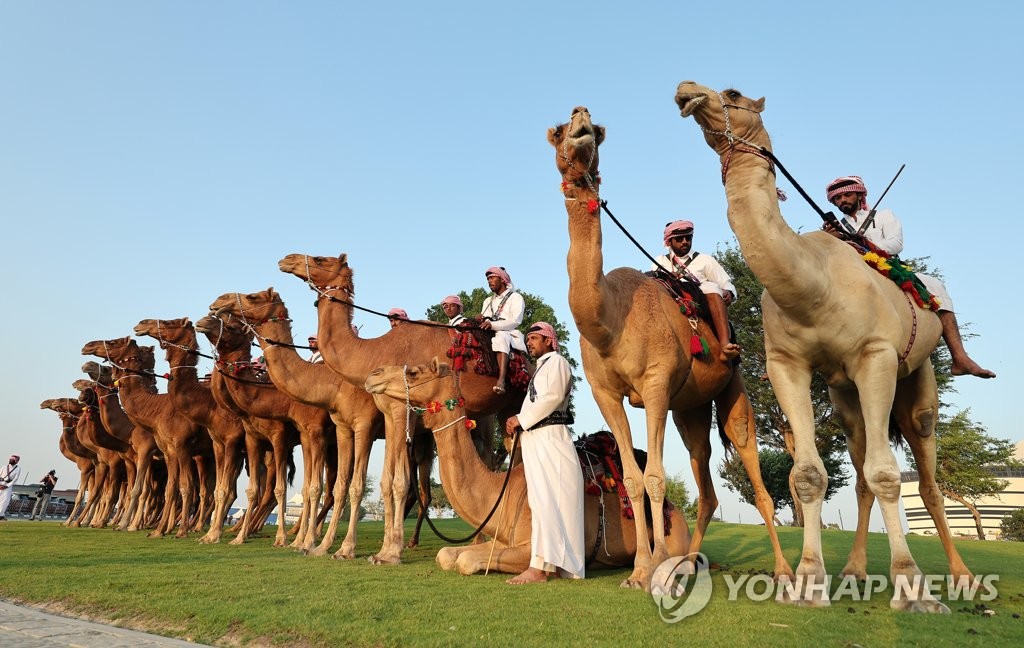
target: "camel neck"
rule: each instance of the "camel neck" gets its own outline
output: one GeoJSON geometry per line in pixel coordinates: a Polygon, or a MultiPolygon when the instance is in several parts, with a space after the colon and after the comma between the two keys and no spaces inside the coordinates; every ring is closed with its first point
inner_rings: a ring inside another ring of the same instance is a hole
{"type": "Polygon", "coordinates": [[[293,340],[291,325],[287,320],[272,320],[257,326],[258,338],[267,364],[267,368],[275,385],[291,397],[305,403],[322,407],[332,405],[342,382],[341,376],[322,363],[312,363],[300,356],[296,349],[292,348],[293,340]],[[269,340],[283,344],[271,344],[269,340]]]}
{"type": "Polygon", "coordinates": [[[568,185],[565,189],[570,244],[567,259],[569,282],[569,305],[581,335],[597,348],[605,348],[611,341],[610,330],[602,319],[605,309],[605,276],[603,270],[602,231],[599,210],[591,214],[587,206],[598,199],[597,194],[588,188],[568,185]]]}

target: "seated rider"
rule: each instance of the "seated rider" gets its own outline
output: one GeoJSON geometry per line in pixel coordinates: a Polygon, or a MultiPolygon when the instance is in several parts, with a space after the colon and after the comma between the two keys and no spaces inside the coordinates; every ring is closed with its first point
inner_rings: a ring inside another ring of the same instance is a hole
{"type": "Polygon", "coordinates": [[[399,308],[391,308],[387,314],[390,326],[393,329],[409,319],[407,312],[403,309],[399,308]]]}
{"type": "Polygon", "coordinates": [[[721,350],[719,359],[725,361],[737,357],[740,352],[740,346],[730,341],[728,318],[726,309],[736,298],[736,289],[726,271],[712,256],[691,250],[694,226],[693,222],[686,220],[679,220],[667,223],[662,237],[669,252],[656,258],[651,270],[664,269],[680,279],[691,281],[699,285],[701,290],[706,296],[709,309],[721,350]]]}
{"type": "Polygon", "coordinates": [[[492,349],[497,355],[499,367],[498,379],[493,389],[495,393],[501,394],[506,391],[506,374],[509,360],[508,355],[513,348],[526,353],[526,347],[523,334],[516,328],[522,324],[525,311],[525,300],[514,288],[509,275],[504,267],[491,267],[484,273],[492,293],[485,300],[482,307],[480,327],[486,330],[493,330],[495,334],[492,340],[492,349]]]}
{"type": "MultiPolygon", "coordinates": [[[[833,180],[827,187],[827,199],[844,214],[842,221],[878,248],[891,255],[898,255],[903,249],[903,235],[901,222],[890,209],[877,210],[867,228],[863,227],[870,214],[867,204],[867,190],[862,179],[857,176],[845,176],[833,180]]],[[[917,272],[917,277],[939,303],[938,315],[942,326],[942,336],[950,352],[952,361],[951,374],[956,375],[972,375],[983,378],[994,378],[997,374],[978,365],[965,350],[951,299],[943,284],[937,278],[917,272]]],[[[835,236],[842,238],[844,234],[827,225],[823,229],[835,236]]]]}
{"type": "Polygon", "coordinates": [[[463,305],[461,299],[458,295],[449,295],[441,301],[442,310],[449,319],[448,326],[457,326],[466,320],[463,311],[463,305]]]}

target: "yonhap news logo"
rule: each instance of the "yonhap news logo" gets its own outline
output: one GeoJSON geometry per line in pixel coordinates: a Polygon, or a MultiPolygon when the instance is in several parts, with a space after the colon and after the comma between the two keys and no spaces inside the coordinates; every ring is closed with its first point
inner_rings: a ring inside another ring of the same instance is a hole
{"type": "MultiPolygon", "coordinates": [[[[850,576],[842,578],[802,576],[786,581],[776,581],[768,574],[737,574],[723,573],[722,577],[727,590],[727,601],[744,599],[756,602],[794,600],[816,593],[831,602],[852,601],[869,601],[877,595],[892,598],[919,600],[935,599],[947,601],[991,601],[998,597],[997,586],[1000,576],[992,574],[971,578],[946,575],[900,575],[891,580],[888,576],[870,575],[862,582],[850,576]],[[891,587],[893,595],[887,594],[891,587]]],[[[714,587],[707,557],[702,552],[668,559],[658,566],[652,576],[651,593],[661,619],[666,623],[676,623],[703,610],[709,603],[714,587]]]]}

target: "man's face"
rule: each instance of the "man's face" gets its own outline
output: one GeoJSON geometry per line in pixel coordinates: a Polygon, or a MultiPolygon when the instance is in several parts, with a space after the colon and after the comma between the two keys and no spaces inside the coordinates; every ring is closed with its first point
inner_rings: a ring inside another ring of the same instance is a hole
{"type": "Polygon", "coordinates": [[[401,319],[397,318],[392,318],[388,321],[390,321],[390,327],[393,329],[400,325],[402,321],[401,319]]]}
{"type": "Polygon", "coordinates": [[[553,349],[553,345],[550,339],[536,332],[532,332],[527,334],[526,341],[527,348],[532,358],[538,358],[549,352],[553,349]]]}
{"type": "Polygon", "coordinates": [[[502,278],[495,275],[487,275],[487,284],[494,294],[501,294],[506,289],[506,284],[502,278]]]}
{"type": "Polygon", "coordinates": [[[692,245],[692,233],[675,236],[669,239],[669,246],[673,253],[678,256],[684,256],[690,252],[692,245]]]}
{"type": "Polygon", "coordinates": [[[450,303],[443,303],[442,306],[443,311],[448,318],[451,319],[457,316],[461,312],[462,308],[458,304],[450,303]]]}
{"type": "Polygon", "coordinates": [[[314,351],[318,349],[318,341],[315,339],[312,338],[308,339],[308,345],[310,349],[314,351]]]}
{"type": "Polygon", "coordinates": [[[834,197],[833,202],[841,212],[847,215],[854,215],[860,208],[861,193],[857,192],[844,192],[834,197]]]}

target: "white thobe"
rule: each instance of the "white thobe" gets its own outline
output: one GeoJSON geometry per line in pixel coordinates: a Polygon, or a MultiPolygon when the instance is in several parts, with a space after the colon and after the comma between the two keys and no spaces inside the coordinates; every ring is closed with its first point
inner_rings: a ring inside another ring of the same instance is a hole
{"type": "Polygon", "coordinates": [[[492,343],[492,350],[498,352],[509,353],[511,348],[525,352],[526,348],[523,334],[516,328],[522,324],[525,311],[525,301],[521,294],[509,287],[500,295],[490,294],[484,302],[481,314],[483,318],[491,319],[491,328],[495,333],[492,343]]]}
{"type": "Polygon", "coordinates": [[[464,315],[460,313],[453,318],[449,318],[448,325],[451,326],[456,326],[465,321],[466,319],[464,315]]]}
{"type": "Polygon", "coordinates": [[[0,468],[0,480],[7,488],[0,490],[0,517],[4,517],[13,496],[13,488],[17,481],[20,475],[21,469],[20,465],[13,466],[8,463],[2,468],[0,468]]]}
{"type": "Polygon", "coordinates": [[[734,300],[737,295],[736,289],[727,273],[718,261],[709,255],[692,252],[682,257],[677,256],[672,252],[656,257],[656,264],[652,265],[652,270],[663,268],[668,270],[681,279],[686,279],[686,273],[691,274],[698,282],[702,292],[706,294],[718,294],[724,297],[724,292],[731,292],[734,300]]]}
{"type": "Polygon", "coordinates": [[[553,350],[539,358],[538,366],[518,417],[522,430],[520,444],[527,483],[527,495],[532,514],[531,541],[532,545],[530,566],[550,572],[558,570],[561,575],[573,578],[583,578],[585,574],[584,523],[584,483],[578,457],[567,427],[561,424],[529,429],[555,411],[565,412],[568,408],[571,374],[568,362],[553,350]]]}
{"type": "MultiPolygon", "coordinates": [[[[863,234],[865,238],[877,247],[891,255],[897,255],[904,249],[902,224],[891,210],[883,209],[876,212],[872,225],[867,228],[863,234]]],[[[954,311],[953,303],[943,283],[935,277],[921,273],[916,273],[918,278],[929,292],[934,295],[940,306],[941,311],[954,311]]],[[[843,220],[857,232],[870,212],[866,210],[859,210],[852,216],[844,216],[843,220]]]]}

